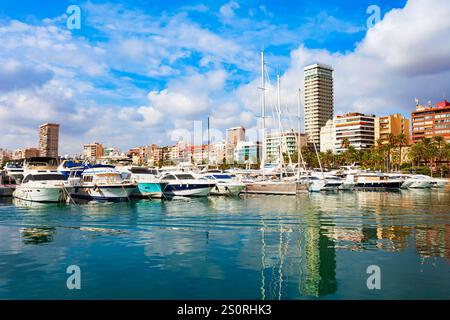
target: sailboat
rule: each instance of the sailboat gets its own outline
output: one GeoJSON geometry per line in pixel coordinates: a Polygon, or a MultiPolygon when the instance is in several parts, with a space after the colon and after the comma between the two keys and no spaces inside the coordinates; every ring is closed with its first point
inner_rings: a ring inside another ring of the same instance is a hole
{"type": "MultiPolygon", "coordinates": [[[[261,163],[262,179],[259,181],[254,181],[246,183],[245,193],[250,194],[260,194],[293,195],[297,195],[297,183],[294,181],[288,181],[281,178],[282,174],[280,174],[280,178],[272,179],[268,179],[265,172],[266,160],[266,135],[265,120],[266,116],[265,103],[265,69],[264,52],[261,52],[261,97],[262,105],[261,103],[262,123],[262,150],[261,163]]],[[[279,76],[278,78],[278,104],[279,102],[279,76]]],[[[280,163],[282,158],[281,150],[280,151],[280,163]]],[[[280,129],[280,134],[282,137],[282,133],[280,129]]],[[[281,148],[281,142],[279,147],[281,148]]]]}

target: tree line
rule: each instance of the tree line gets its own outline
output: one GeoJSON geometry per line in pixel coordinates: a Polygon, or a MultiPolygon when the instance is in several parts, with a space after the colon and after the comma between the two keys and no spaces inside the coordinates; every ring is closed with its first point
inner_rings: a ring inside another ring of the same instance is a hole
{"type": "MultiPolygon", "coordinates": [[[[409,140],[407,136],[403,134],[397,135],[389,134],[385,140],[379,139],[371,148],[367,149],[359,150],[352,146],[348,138],[343,139],[342,146],[344,150],[343,152],[336,154],[329,150],[325,152],[319,152],[319,159],[316,154],[314,150],[311,146],[302,146],[302,158],[308,168],[319,168],[319,160],[324,169],[335,169],[345,165],[358,165],[366,169],[388,172],[397,171],[415,173],[432,174],[434,171],[442,176],[449,174],[450,146],[442,136],[438,136],[431,138],[425,138],[409,147],[409,140]]],[[[294,152],[291,157],[293,163],[298,163],[298,153],[294,152]]],[[[289,156],[284,154],[285,163],[289,163],[289,156]]]]}

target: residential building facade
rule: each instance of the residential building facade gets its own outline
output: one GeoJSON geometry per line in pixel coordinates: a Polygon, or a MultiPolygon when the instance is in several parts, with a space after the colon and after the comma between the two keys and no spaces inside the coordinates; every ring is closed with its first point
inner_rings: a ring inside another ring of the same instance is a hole
{"type": "Polygon", "coordinates": [[[12,156],[13,160],[28,159],[34,157],[39,157],[40,155],[40,150],[36,148],[25,148],[23,149],[18,149],[14,151],[12,156]]]}
{"type": "Polygon", "coordinates": [[[282,133],[278,132],[269,133],[266,137],[266,157],[267,155],[266,163],[271,164],[276,164],[280,163],[280,152],[281,150],[281,155],[286,154],[292,157],[299,149],[299,147],[307,145],[307,139],[306,134],[300,134],[294,131],[287,131],[282,133]]]}
{"type": "Polygon", "coordinates": [[[330,150],[334,153],[336,152],[336,148],[335,150],[336,144],[336,129],[334,123],[334,119],[331,119],[327,121],[326,125],[321,128],[320,137],[320,152],[326,152],[330,150]]]}
{"type": "Polygon", "coordinates": [[[432,138],[436,136],[442,136],[448,142],[450,142],[450,102],[446,100],[437,103],[435,107],[429,106],[424,106],[416,105],[416,111],[411,113],[412,127],[412,134],[411,136],[413,144],[418,142],[425,138],[432,138]]]}
{"type": "Polygon", "coordinates": [[[247,164],[251,165],[258,164],[260,160],[261,150],[261,142],[247,142],[243,141],[237,143],[235,150],[234,156],[234,160],[239,164],[247,164]]]}
{"type": "Polygon", "coordinates": [[[52,123],[47,123],[39,126],[39,148],[41,157],[51,157],[56,158],[58,157],[59,137],[59,133],[60,125],[52,123]]]}
{"type": "Polygon", "coordinates": [[[305,103],[304,107],[305,111],[305,133],[307,134],[309,143],[315,143],[318,147],[320,144],[320,133],[321,127],[325,126],[327,121],[333,117],[333,68],[329,66],[321,64],[313,64],[304,68],[304,85],[305,103]]]}
{"type": "Polygon", "coordinates": [[[237,127],[227,129],[226,146],[226,158],[227,162],[232,163],[233,161],[235,148],[239,142],[244,142],[245,140],[245,128],[241,126],[237,127]]]}
{"type": "Polygon", "coordinates": [[[375,142],[379,141],[383,144],[387,144],[389,141],[389,135],[398,136],[403,134],[407,139],[409,144],[410,135],[409,124],[409,119],[405,118],[400,114],[393,114],[388,116],[378,117],[375,118],[375,142]]]}
{"type": "Polygon", "coordinates": [[[367,115],[355,112],[353,113],[348,113],[344,115],[340,115],[334,118],[334,124],[336,132],[335,145],[335,149],[338,154],[346,150],[345,143],[345,139],[348,139],[350,145],[357,149],[357,150],[368,149],[375,144],[375,115],[367,115]]]}
{"type": "Polygon", "coordinates": [[[97,142],[94,142],[90,144],[84,144],[83,149],[83,158],[86,159],[98,159],[104,156],[104,150],[103,145],[97,142]]]}

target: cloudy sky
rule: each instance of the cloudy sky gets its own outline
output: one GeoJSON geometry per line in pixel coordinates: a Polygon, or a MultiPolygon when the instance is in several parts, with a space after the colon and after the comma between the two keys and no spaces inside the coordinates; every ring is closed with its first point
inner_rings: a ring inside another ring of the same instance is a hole
{"type": "MultiPolygon", "coordinates": [[[[80,153],[83,143],[97,141],[125,150],[131,147],[153,143],[172,144],[184,131],[193,129],[195,121],[202,121],[206,130],[206,116],[211,116],[211,127],[220,131],[228,127],[241,125],[254,129],[260,112],[259,86],[260,50],[265,49],[269,80],[274,85],[277,73],[281,74],[281,97],[283,106],[293,114],[297,106],[297,92],[303,85],[303,67],[309,63],[320,62],[332,65],[335,70],[335,114],[356,111],[380,115],[397,112],[407,115],[413,110],[415,96],[425,103],[430,100],[434,103],[450,95],[450,0],[376,0],[346,1],[337,0],[257,1],[150,1],[146,0],[102,1],[2,0],[0,4],[0,148],[12,149],[37,145],[37,126],[45,122],[61,123],[61,153],[80,153]],[[70,5],[78,5],[81,11],[80,29],[69,29],[67,9],[70,5]],[[381,20],[374,25],[373,13],[371,4],[380,8],[381,20]]],[[[269,115],[275,90],[270,90],[268,101],[269,115]]]]}

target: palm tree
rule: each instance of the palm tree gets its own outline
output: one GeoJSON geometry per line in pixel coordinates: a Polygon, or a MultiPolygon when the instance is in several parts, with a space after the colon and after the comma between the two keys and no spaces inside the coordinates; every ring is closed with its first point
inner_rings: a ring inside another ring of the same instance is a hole
{"type": "Polygon", "coordinates": [[[402,133],[403,134],[398,135],[397,138],[397,144],[399,148],[399,168],[402,164],[402,149],[403,147],[408,145],[409,141],[409,139],[406,135],[402,133]]]}
{"type": "Polygon", "coordinates": [[[387,142],[384,146],[387,153],[387,171],[390,171],[391,167],[391,161],[392,149],[395,147],[396,143],[396,136],[391,133],[389,133],[387,137],[387,142]]]}
{"type": "Polygon", "coordinates": [[[320,151],[319,156],[324,167],[329,168],[335,167],[334,166],[334,155],[331,150],[327,150],[327,152],[321,152],[320,151]]]}
{"type": "Polygon", "coordinates": [[[445,140],[443,136],[437,136],[433,137],[434,142],[437,143],[439,149],[441,149],[441,147],[445,145],[445,140]]]}
{"type": "Polygon", "coordinates": [[[344,138],[342,141],[341,146],[346,149],[348,149],[350,146],[351,145],[350,142],[349,138],[344,138]]]}
{"type": "MultiPolygon", "coordinates": [[[[442,160],[443,152],[443,147],[444,147],[446,142],[445,141],[444,137],[440,136],[436,136],[432,138],[434,139],[433,140],[436,145],[437,149],[436,155],[438,159],[439,157],[439,161],[440,163],[443,159],[442,160]]],[[[436,164],[437,166],[437,162],[436,160],[436,164]]]]}
{"type": "Polygon", "coordinates": [[[327,150],[325,154],[327,159],[329,159],[329,161],[331,165],[331,167],[335,167],[335,157],[334,153],[331,150],[327,150]]]}
{"type": "Polygon", "coordinates": [[[416,166],[420,165],[420,163],[424,157],[425,151],[425,147],[423,142],[421,141],[416,143],[411,147],[410,155],[413,161],[416,166]]]}
{"type": "Polygon", "coordinates": [[[445,139],[441,136],[437,136],[433,137],[434,144],[436,145],[436,161],[435,159],[436,168],[440,167],[441,171],[441,176],[442,174],[442,168],[443,170],[442,162],[444,162],[444,159],[447,159],[447,150],[446,146],[447,144],[445,139]],[[439,161],[439,166],[438,164],[439,161]]]}
{"type": "Polygon", "coordinates": [[[432,160],[437,154],[437,147],[431,138],[423,138],[421,142],[416,143],[411,149],[411,155],[414,160],[420,165],[422,159],[426,167],[427,166],[428,166],[432,174],[432,170],[430,160],[432,160]]]}

